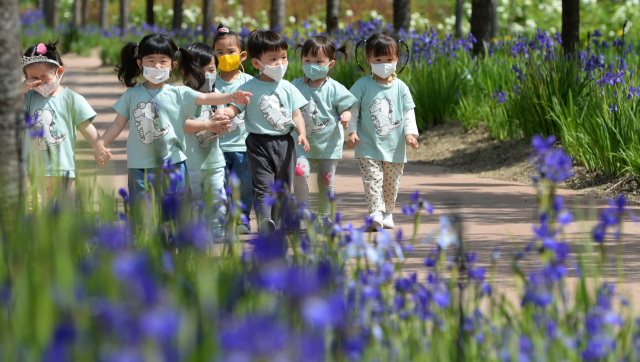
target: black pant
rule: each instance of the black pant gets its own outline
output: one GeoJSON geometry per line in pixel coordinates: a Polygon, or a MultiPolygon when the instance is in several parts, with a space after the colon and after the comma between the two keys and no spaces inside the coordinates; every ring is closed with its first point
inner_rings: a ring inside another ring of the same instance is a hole
{"type": "Polygon", "coordinates": [[[291,134],[279,136],[274,136],[250,133],[246,140],[247,152],[249,163],[249,167],[251,174],[253,199],[256,206],[255,210],[259,221],[265,218],[272,218],[272,208],[264,203],[264,198],[269,195],[271,190],[270,185],[277,180],[281,181],[286,190],[290,192],[294,177],[295,167],[295,163],[297,159],[296,146],[295,142],[291,134]]]}

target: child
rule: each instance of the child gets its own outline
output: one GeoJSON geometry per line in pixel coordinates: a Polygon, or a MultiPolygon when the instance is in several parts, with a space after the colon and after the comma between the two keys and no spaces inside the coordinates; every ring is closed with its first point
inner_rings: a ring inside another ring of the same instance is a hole
{"type": "MultiPolygon", "coordinates": [[[[218,218],[226,213],[226,208],[220,201],[226,201],[226,194],[224,190],[225,161],[219,145],[219,139],[218,135],[222,132],[227,132],[228,120],[222,121],[218,120],[219,124],[211,129],[201,130],[194,128],[188,122],[185,128],[186,148],[185,152],[192,199],[197,200],[205,200],[205,205],[212,204],[213,209],[208,212],[211,225],[215,228],[219,228],[218,218]]],[[[193,54],[195,60],[205,74],[205,84],[197,89],[192,79],[184,78],[184,83],[194,89],[206,93],[212,92],[216,80],[218,60],[210,46],[200,43],[196,43],[186,46],[186,50],[193,54]]],[[[213,118],[213,111],[211,106],[197,106],[192,117],[195,121],[208,122],[213,118]]]]}
{"type": "Polygon", "coordinates": [[[297,142],[307,153],[309,149],[304,122],[300,110],[307,102],[297,89],[289,82],[282,79],[287,69],[288,61],[287,56],[288,44],[276,31],[255,30],[249,35],[247,49],[253,66],[261,71],[259,75],[240,86],[238,90],[250,92],[256,95],[256,101],[247,106],[236,103],[226,108],[218,108],[216,114],[226,114],[230,120],[246,110],[245,125],[249,134],[246,140],[247,152],[251,174],[253,198],[257,205],[257,212],[260,222],[259,230],[262,234],[275,230],[271,207],[265,203],[265,196],[269,196],[271,185],[279,181],[289,192],[293,180],[296,158],[296,143],[290,133],[296,128],[299,133],[297,142]]]}
{"type": "MultiPolygon", "coordinates": [[[[246,146],[245,142],[248,134],[245,125],[243,111],[230,121],[230,133],[220,140],[220,147],[224,154],[227,172],[233,172],[239,177],[241,201],[243,205],[243,213],[246,218],[238,221],[236,229],[238,233],[245,234],[251,232],[249,220],[252,203],[252,188],[246,146]]],[[[220,24],[217,29],[217,33],[213,40],[213,47],[219,61],[220,78],[216,80],[216,91],[223,93],[236,91],[240,86],[254,78],[240,70],[244,61],[247,57],[244,40],[239,35],[220,24]]]]}
{"type": "MultiPolygon", "coordinates": [[[[382,32],[373,35],[366,40],[366,61],[371,65],[372,73],[358,80],[351,89],[351,93],[358,99],[352,110],[353,120],[348,127],[349,138],[347,142],[347,148],[355,148],[355,157],[359,160],[366,198],[373,228],[394,228],[392,213],[394,209],[400,180],[406,160],[405,142],[414,148],[418,148],[417,137],[418,133],[414,111],[415,105],[409,90],[405,83],[398,79],[395,72],[397,63],[400,57],[400,42],[394,33],[382,32]]],[[[356,47],[356,62],[358,48],[363,41],[359,41],[356,47]]],[[[402,42],[407,48],[407,65],[408,59],[408,46],[402,42]]]]}
{"type": "MultiPolygon", "coordinates": [[[[337,49],[333,42],[326,36],[315,36],[310,38],[302,45],[298,44],[295,49],[301,48],[302,67],[306,77],[294,80],[292,83],[310,103],[301,111],[305,122],[306,135],[310,145],[309,153],[305,154],[299,145],[297,149],[298,157],[294,185],[295,196],[298,203],[308,204],[308,179],[310,172],[316,172],[319,189],[319,215],[323,217],[330,214],[330,207],[325,194],[334,192],[334,181],[338,160],[342,158],[344,135],[343,127],[347,126],[351,117],[350,109],[357,100],[343,85],[328,77],[328,72],[335,65],[336,53],[341,51],[348,60],[347,49],[345,45],[337,49]]],[[[300,228],[305,229],[307,224],[302,223],[300,228]]]]}
{"type": "MultiPolygon", "coordinates": [[[[58,41],[46,45],[42,43],[29,47],[22,56],[21,63],[25,79],[23,83],[24,102],[23,107],[25,114],[32,120],[31,131],[25,133],[25,142],[26,148],[31,150],[29,160],[30,165],[35,158],[44,158],[44,179],[46,190],[46,197],[51,197],[52,185],[64,185],[68,188],[75,179],[75,160],[76,128],[81,132],[86,140],[95,148],[100,137],[96,129],[91,123],[97,114],[84,98],[70,89],[60,86],[60,81],[64,74],[65,70],[60,56],[56,49],[58,41]],[[35,136],[30,143],[30,134],[35,136]]],[[[36,167],[32,167],[30,171],[35,172],[36,167]]]]}
{"type": "MultiPolygon", "coordinates": [[[[186,164],[184,128],[187,123],[192,124],[191,132],[206,130],[215,131],[215,121],[186,121],[195,114],[196,105],[214,105],[232,102],[248,104],[250,93],[239,91],[232,94],[202,93],[185,86],[174,86],[165,82],[169,79],[171,70],[176,67],[175,55],[179,50],[181,54],[180,69],[184,77],[193,80],[195,88],[200,89],[205,81],[204,73],[195,61],[194,56],[187,50],[178,48],[169,36],[161,34],[151,34],[144,37],[139,44],[128,42],[121,51],[121,63],[116,68],[120,82],[129,88],[114,105],[118,115],[99,140],[95,156],[98,163],[102,165],[110,158],[110,152],[106,147],[119,135],[130,120],[136,120],[131,122],[127,142],[128,181],[131,200],[134,202],[144,194],[148,174],[152,175],[157,187],[162,187],[161,177],[163,168],[171,168],[174,176],[172,188],[177,191],[185,190],[188,183],[188,173],[186,164]],[[142,74],[147,81],[136,86],[137,78],[142,74]]],[[[162,195],[161,190],[157,190],[157,195],[162,195]]]]}

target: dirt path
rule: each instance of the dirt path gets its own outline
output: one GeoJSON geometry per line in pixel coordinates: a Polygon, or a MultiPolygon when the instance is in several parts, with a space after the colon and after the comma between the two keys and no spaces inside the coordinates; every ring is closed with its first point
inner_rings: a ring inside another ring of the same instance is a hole
{"type": "MultiPolygon", "coordinates": [[[[406,165],[394,217],[396,228],[402,228],[406,237],[412,231],[412,217],[401,214],[401,205],[409,201],[411,193],[417,190],[435,206],[435,214],[431,216],[423,215],[419,231],[420,240],[437,227],[440,214],[455,213],[463,220],[464,234],[469,250],[478,252],[478,260],[484,264],[489,263],[493,250],[499,248],[501,252],[498,280],[503,290],[513,289],[513,275],[509,266],[513,255],[524,247],[532,238],[532,224],[535,220],[535,196],[532,188],[524,184],[450,173],[443,166],[410,163],[406,165]]],[[[98,58],[82,58],[69,56],[64,58],[67,71],[63,84],[70,87],[85,97],[98,113],[94,123],[101,134],[116,117],[112,106],[124,91],[113,74],[96,70],[101,65],[98,58]]],[[[335,188],[341,201],[339,208],[345,221],[360,225],[366,212],[363,189],[358,164],[350,150],[345,150],[343,159],[338,166],[335,188]]],[[[99,185],[106,190],[116,190],[127,185],[126,147],[127,129],[110,145],[114,158],[107,167],[97,170],[99,185]]],[[[640,234],[640,225],[626,221],[624,228],[626,235],[624,246],[626,283],[630,283],[626,294],[634,300],[640,300],[640,288],[635,286],[640,280],[640,262],[638,242],[640,234]]],[[[572,210],[594,217],[596,211],[606,206],[604,199],[565,190],[559,190],[572,210]]],[[[79,136],[78,166],[81,175],[93,176],[96,171],[96,167],[89,144],[79,136]]],[[[409,269],[424,275],[425,269],[422,264],[426,253],[431,246],[417,246],[407,262],[409,269]]],[[[581,237],[586,235],[593,222],[574,223],[568,233],[573,250],[577,250],[581,237]]],[[[631,207],[640,215],[640,206],[631,207]]]]}

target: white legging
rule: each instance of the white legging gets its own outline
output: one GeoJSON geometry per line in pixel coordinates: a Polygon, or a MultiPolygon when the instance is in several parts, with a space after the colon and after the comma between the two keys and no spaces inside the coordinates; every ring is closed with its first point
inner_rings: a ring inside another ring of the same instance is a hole
{"type": "Polygon", "coordinates": [[[309,194],[308,180],[310,172],[317,173],[317,181],[319,189],[319,216],[330,215],[330,204],[327,200],[326,195],[327,192],[334,192],[334,182],[337,165],[339,160],[335,159],[310,159],[299,157],[297,161],[294,180],[294,192],[297,203],[309,204],[308,200],[309,194]]]}

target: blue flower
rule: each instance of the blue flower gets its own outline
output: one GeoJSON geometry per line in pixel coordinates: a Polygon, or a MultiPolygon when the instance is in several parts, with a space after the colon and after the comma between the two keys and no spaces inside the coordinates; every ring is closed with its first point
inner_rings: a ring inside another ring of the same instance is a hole
{"type": "Polygon", "coordinates": [[[144,335],[161,343],[169,343],[177,334],[180,321],[178,312],[168,307],[158,307],[160,308],[155,308],[143,314],[140,321],[141,325],[141,330],[144,335]]]}
{"type": "Polygon", "coordinates": [[[480,281],[480,282],[484,280],[485,274],[486,271],[484,267],[477,267],[469,269],[468,274],[469,272],[469,277],[473,280],[480,281]]]}

